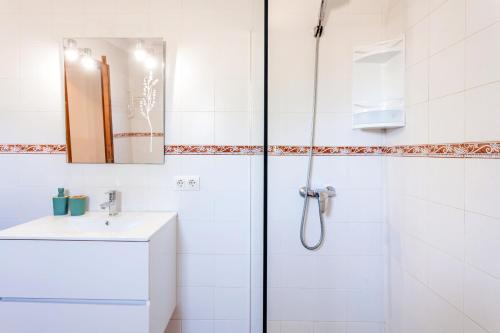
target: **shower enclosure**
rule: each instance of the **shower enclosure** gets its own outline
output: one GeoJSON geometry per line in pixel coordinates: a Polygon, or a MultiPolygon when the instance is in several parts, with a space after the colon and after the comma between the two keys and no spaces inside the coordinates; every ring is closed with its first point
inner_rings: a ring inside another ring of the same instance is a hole
{"type": "Polygon", "coordinates": [[[380,333],[385,329],[383,214],[382,157],[358,155],[350,152],[357,146],[382,146],[384,133],[380,130],[367,131],[352,131],[351,117],[352,51],[357,46],[379,42],[383,35],[381,1],[358,1],[338,0],[298,1],[268,0],[268,20],[267,179],[267,234],[266,297],[267,332],[357,332],[380,333]]]}

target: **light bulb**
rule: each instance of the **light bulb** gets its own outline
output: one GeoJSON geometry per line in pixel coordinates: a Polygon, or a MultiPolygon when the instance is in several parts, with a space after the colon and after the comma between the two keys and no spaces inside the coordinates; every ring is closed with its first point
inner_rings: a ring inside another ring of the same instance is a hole
{"type": "Polygon", "coordinates": [[[134,54],[137,60],[142,61],[146,58],[147,54],[147,53],[144,47],[144,43],[142,40],[138,40],[135,47],[134,54]]]}
{"type": "Polygon", "coordinates": [[[90,49],[86,48],[83,50],[83,54],[84,54],[81,60],[81,63],[84,68],[88,70],[92,70],[96,68],[96,61],[92,58],[92,54],[90,49]]]}
{"type": "Polygon", "coordinates": [[[69,62],[73,62],[77,60],[79,56],[79,53],[77,49],[66,49],[65,52],[65,57],[69,62]]]}
{"type": "Polygon", "coordinates": [[[144,63],[144,64],[147,69],[152,69],[156,67],[157,63],[156,59],[153,56],[149,55],[145,58],[144,63]]]}
{"type": "Polygon", "coordinates": [[[67,42],[67,46],[66,46],[64,51],[66,59],[71,62],[72,62],[78,59],[79,55],[79,50],[77,49],[77,45],[76,41],[72,39],[68,39],[67,42]]]}

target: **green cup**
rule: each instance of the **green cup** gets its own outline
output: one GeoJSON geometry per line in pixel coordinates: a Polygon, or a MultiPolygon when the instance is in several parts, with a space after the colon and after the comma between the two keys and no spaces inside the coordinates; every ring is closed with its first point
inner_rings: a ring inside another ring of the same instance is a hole
{"type": "Polygon", "coordinates": [[[80,216],[85,214],[87,206],[87,201],[88,197],[86,196],[80,195],[82,196],[71,196],[69,199],[69,208],[71,216],[80,216]]]}

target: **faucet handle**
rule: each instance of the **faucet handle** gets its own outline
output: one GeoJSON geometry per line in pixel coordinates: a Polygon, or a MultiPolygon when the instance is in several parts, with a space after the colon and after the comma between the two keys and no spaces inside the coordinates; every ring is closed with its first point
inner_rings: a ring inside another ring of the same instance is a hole
{"type": "Polygon", "coordinates": [[[117,191],[115,190],[111,190],[104,193],[108,196],[109,200],[114,200],[116,199],[117,191]]]}

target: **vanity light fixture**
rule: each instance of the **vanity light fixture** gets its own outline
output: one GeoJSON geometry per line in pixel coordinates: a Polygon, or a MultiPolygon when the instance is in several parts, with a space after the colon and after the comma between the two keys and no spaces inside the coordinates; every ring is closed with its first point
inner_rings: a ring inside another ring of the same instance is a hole
{"type": "Polygon", "coordinates": [[[146,69],[151,70],[155,68],[157,64],[157,60],[154,55],[155,55],[155,53],[154,49],[148,49],[147,55],[145,59],[144,60],[144,64],[146,68],[146,69]]]}
{"type": "Polygon", "coordinates": [[[73,39],[68,39],[67,42],[67,44],[64,51],[66,59],[71,62],[76,61],[79,57],[79,51],[77,47],[77,42],[73,39]]]}
{"type": "Polygon", "coordinates": [[[137,60],[141,61],[145,60],[148,55],[144,46],[144,41],[142,40],[137,40],[136,45],[134,50],[134,54],[137,60]]]}
{"type": "Polygon", "coordinates": [[[83,51],[83,55],[81,61],[82,66],[86,69],[88,70],[92,70],[96,68],[96,62],[92,57],[92,52],[90,48],[84,48],[83,51]]]}

